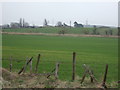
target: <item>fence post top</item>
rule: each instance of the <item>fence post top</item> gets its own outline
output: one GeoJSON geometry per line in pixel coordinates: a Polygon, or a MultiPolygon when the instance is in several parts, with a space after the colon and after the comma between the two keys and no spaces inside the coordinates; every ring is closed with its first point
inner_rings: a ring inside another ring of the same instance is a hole
{"type": "Polygon", "coordinates": [[[59,65],[61,63],[57,62],[56,64],[59,65]]]}
{"type": "Polygon", "coordinates": [[[76,52],[73,52],[73,54],[76,54],[76,52]]]}

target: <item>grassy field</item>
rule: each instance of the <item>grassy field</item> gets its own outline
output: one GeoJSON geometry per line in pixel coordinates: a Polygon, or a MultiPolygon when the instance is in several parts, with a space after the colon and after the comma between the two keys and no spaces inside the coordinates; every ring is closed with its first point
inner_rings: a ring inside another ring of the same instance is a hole
{"type": "Polygon", "coordinates": [[[39,67],[39,72],[50,72],[55,66],[56,62],[60,61],[59,62],[61,63],[60,66],[59,78],[62,80],[71,80],[72,74],[72,54],[74,50],[77,54],[76,59],[76,75],[80,77],[82,77],[84,70],[82,66],[83,64],[87,64],[88,65],[93,69],[95,76],[98,80],[101,80],[103,76],[105,68],[105,65],[108,64],[109,66],[107,81],[108,83],[117,81],[118,79],[118,39],[116,38],[109,38],[89,37],[67,37],[61,36],[63,37],[57,36],[49,36],[21,35],[7,35],[3,34],[2,39],[2,54],[3,58],[2,63],[3,67],[8,69],[9,67],[9,61],[10,56],[12,56],[14,61],[13,62],[13,69],[18,72],[25,62],[27,57],[29,57],[29,58],[33,56],[33,69],[36,63],[37,57],[37,56],[40,52],[41,56],[41,59],[39,67]]]}
{"type": "MultiPolygon", "coordinates": [[[[95,28],[73,28],[65,27],[67,28],[59,27],[44,27],[42,28],[24,28],[20,29],[22,28],[10,29],[4,29],[1,31],[6,32],[17,32],[26,33],[24,32],[31,33],[53,33],[57,34],[62,30],[64,30],[66,34],[85,34],[86,31],[88,34],[92,34],[94,29],[95,28]]],[[[97,28],[97,33],[99,33],[101,35],[106,35],[105,31],[108,31],[109,34],[109,30],[112,30],[113,34],[113,35],[117,35],[118,30],[116,29],[118,28],[97,28]]]]}

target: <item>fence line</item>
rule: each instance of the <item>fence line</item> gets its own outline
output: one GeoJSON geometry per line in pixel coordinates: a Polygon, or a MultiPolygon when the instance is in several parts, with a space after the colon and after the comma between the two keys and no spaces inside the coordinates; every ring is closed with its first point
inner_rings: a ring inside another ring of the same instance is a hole
{"type": "MultiPolygon", "coordinates": [[[[32,64],[33,65],[32,61],[33,57],[32,57],[28,60],[29,59],[25,60],[20,60],[26,62],[25,65],[23,65],[19,72],[18,73],[18,74],[25,73],[27,66],[30,65],[30,74],[39,75],[47,75],[47,79],[48,78],[52,75],[54,75],[56,80],[57,79],[59,78],[59,67],[60,63],[62,67],[62,65],[67,65],[72,67],[71,70],[66,68],[60,72],[66,72],[71,71],[72,73],[71,77],[72,75],[72,81],[76,80],[75,79],[76,73],[76,67],[80,67],[80,65],[76,65],[76,52],[73,52],[73,57],[71,61],[72,62],[66,62],[62,61],[58,63],[57,61],[45,61],[41,61],[40,65],[44,65],[47,63],[44,64],[44,62],[51,63],[49,62],[53,62],[56,63],[55,67],[51,72],[47,73],[37,73],[38,69],[38,67],[40,60],[41,56],[39,53],[38,56],[37,60],[35,60],[36,62],[35,68],[35,72],[34,74],[33,68],[32,64]],[[68,64],[65,64],[66,63],[68,64]],[[69,65],[70,64],[72,65],[69,65]]],[[[85,71],[82,78],[81,83],[81,84],[83,83],[85,78],[87,74],[90,76],[91,83],[95,82],[93,81],[97,82],[97,81],[94,75],[93,74],[93,70],[90,69],[89,66],[87,66],[84,64],[85,71]]],[[[103,80],[101,85],[103,88],[107,88],[106,83],[108,68],[108,64],[106,64],[105,72],[104,75],[103,80]]],[[[15,61],[17,60],[13,59],[13,57],[10,57],[10,59],[5,59],[8,60],[9,60],[10,64],[9,63],[10,67],[8,68],[10,68],[10,72],[11,72],[14,65],[13,64],[14,60],[15,61]]],[[[3,60],[5,60],[4,58],[3,60]]]]}

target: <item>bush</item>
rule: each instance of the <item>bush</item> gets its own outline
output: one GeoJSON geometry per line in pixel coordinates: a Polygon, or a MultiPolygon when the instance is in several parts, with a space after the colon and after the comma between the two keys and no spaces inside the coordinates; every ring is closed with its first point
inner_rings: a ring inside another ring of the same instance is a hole
{"type": "Polygon", "coordinates": [[[113,35],[113,32],[110,28],[109,33],[111,35],[113,35]]]}
{"type": "Polygon", "coordinates": [[[89,34],[89,30],[84,30],[84,34],[89,34]]]}
{"type": "Polygon", "coordinates": [[[59,34],[63,34],[63,35],[68,32],[65,30],[61,30],[57,33],[59,34]]]}

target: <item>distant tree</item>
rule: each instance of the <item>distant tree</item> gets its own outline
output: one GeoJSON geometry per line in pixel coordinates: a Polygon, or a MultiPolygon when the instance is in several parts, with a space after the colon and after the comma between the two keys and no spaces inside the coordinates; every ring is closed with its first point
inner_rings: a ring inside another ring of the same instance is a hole
{"type": "Polygon", "coordinates": [[[84,34],[89,34],[89,31],[88,30],[84,30],[84,34]]]}
{"type": "Polygon", "coordinates": [[[63,34],[63,35],[68,31],[64,30],[61,30],[57,33],[59,34],[63,34]]]}
{"type": "Polygon", "coordinates": [[[61,21],[58,21],[56,26],[60,27],[63,26],[61,21]]]}
{"type": "Polygon", "coordinates": [[[48,21],[45,19],[44,18],[43,26],[48,26],[48,21]]]}
{"type": "Polygon", "coordinates": [[[13,22],[10,23],[11,28],[20,28],[20,27],[19,23],[13,22]]]}
{"type": "Polygon", "coordinates": [[[21,17],[19,23],[21,28],[23,26],[22,19],[21,17]]]}
{"type": "Polygon", "coordinates": [[[24,25],[25,28],[29,27],[29,23],[25,22],[24,25]]]}
{"type": "Polygon", "coordinates": [[[74,25],[74,27],[77,27],[78,24],[75,20],[74,25]]]}
{"type": "Polygon", "coordinates": [[[23,27],[25,27],[25,21],[23,17],[23,27]]]}

